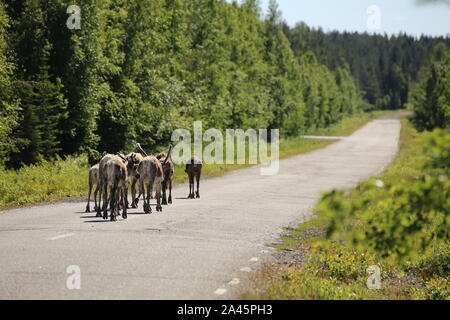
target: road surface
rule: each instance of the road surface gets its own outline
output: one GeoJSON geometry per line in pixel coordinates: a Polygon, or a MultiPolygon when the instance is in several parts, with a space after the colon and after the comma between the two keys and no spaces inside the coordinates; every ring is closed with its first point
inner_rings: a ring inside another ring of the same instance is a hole
{"type": "Polygon", "coordinates": [[[128,220],[112,223],[84,213],[85,203],[60,203],[0,212],[0,299],[210,299],[231,297],[235,286],[270,253],[265,244],[276,242],[284,227],[312,218],[310,209],[318,200],[321,192],[335,188],[349,188],[381,171],[396,155],[401,125],[398,116],[386,116],[368,124],[349,137],[320,150],[300,155],[281,161],[279,175],[261,177],[259,167],[247,168],[229,173],[222,177],[202,181],[200,190],[202,198],[198,200],[185,200],[189,186],[181,185],[174,188],[174,204],[164,208],[162,213],[143,214],[141,200],[139,210],[130,210],[128,220]],[[68,289],[68,277],[70,288],[80,280],[80,289],[68,289]],[[79,279],[73,273],[78,267],[80,272],[79,279]]]}

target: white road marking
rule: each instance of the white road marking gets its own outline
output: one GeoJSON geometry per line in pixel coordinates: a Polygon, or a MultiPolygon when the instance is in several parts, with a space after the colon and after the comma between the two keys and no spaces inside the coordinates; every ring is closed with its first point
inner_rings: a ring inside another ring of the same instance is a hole
{"type": "Polygon", "coordinates": [[[258,260],[258,258],[256,257],[254,257],[249,260],[252,262],[257,262],[258,260]]]}
{"type": "Polygon", "coordinates": [[[240,270],[240,271],[245,272],[251,272],[251,268],[247,267],[242,267],[240,270]]]}
{"type": "Polygon", "coordinates": [[[231,286],[232,286],[236,285],[240,283],[240,280],[238,278],[234,278],[227,284],[231,286]]]}
{"type": "Polygon", "coordinates": [[[222,295],[226,293],[227,291],[226,289],[220,288],[218,289],[213,293],[217,295],[222,295]]]}
{"type": "Polygon", "coordinates": [[[50,238],[48,239],[51,241],[52,241],[68,237],[75,235],[75,233],[69,233],[65,234],[57,236],[50,238]]]}

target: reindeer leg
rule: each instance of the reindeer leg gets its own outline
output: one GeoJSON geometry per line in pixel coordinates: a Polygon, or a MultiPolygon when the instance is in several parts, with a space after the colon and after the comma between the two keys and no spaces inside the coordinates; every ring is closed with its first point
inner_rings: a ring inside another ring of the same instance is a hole
{"type": "Polygon", "coordinates": [[[132,180],[131,190],[132,198],[132,208],[136,208],[137,207],[136,198],[136,180],[134,177],[132,180]]]}
{"type": "Polygon", "coordinates": [[[188,198],[191,199],[195,198],[194,197],[194,179],[192,175],[190,173],[189,178],[189,194],[188,198]]]}
{"type": "Polygon", "coordinates": [[[116,186],[112,186],[110,190],[110,211],[111,209],[110,216],[110,220],[113,221],[117,221],[116,217],[116,213],[119,209],[119,201],[120,196],[115,187],[116,186]]]}
{"type": "Polygon", "coordinates": [[[144,203],[144,212],[147,214],[151,214],[150,199],[150,194],[151,192],[149,184],[147,184],[147,189],[146,191],[143,187],[142,193],[143,191],[144,203]]]}
{"type": "Polygon", "coordinates": [[[108,210],[107,212],[108,206],[108,187],[107,185],[103,185],[102,188],[104,189],[103,194],[103,219],[105,219],[106,220],[108,216],[108,210]]]}
{"type": "Polygon", "coordinates": [[[196,198],[200,198],[199,190],[200,174],[199,172],[196,176],[197,185],[196,198]]]}
{"type": "Polygon", "coordinates": [[[158,211],[162,212],[161,199],[161,183],[159,182],[157,183],[156,184],[156,192],[157,208],[156,206],[157,210],[158,211]]]}
{"type": "Polygon", "coordinates": [[[150,182],[149,182],[147,191],[148,205],[149,213],[152,213],[151,205],[150,204],[150,200],[153,193],[154,180],[150,180],[150,182]]]}
{"type": "Polygon", "coordinates": [[[103,191],[103,186],[101,180],[99,183],[99,194],[98,205],[96,217],[101,217],[102,215],[101,210],[102,212],[102,205],[101,203],[103,191]]]}
{"type": "Polygon", "coordinates": [[[128,193],[128,188],[124,187],[122,189],[123,196],[125,200],[125,203],[122,214],[123,219],[127,219],[127,215],[128,201],[128,197],[127,199],[128,193]]]}
{"type": "Polygon", "coordinates": [[[169,192],[168,203],[171,204],[172,204],[172,197],[171,193],[172,189],[172,178],[170,178],[169,181],[169,192]]]}
{"type": "Polygon", "coordinates": [[[96,188],[94,192],[94,198],[95,204],[94,211],[97,211],[99,207],[99,204],[97,202],[97,198],[99,189],[99,185],[97,183],[96,188]]]}
{"type": "Polygon", "coordinates": [[[90,180],[89,182],[89,186],[88,201],[86,207],[85,213],[89,213],[90,211],[90,200],[92,188],[92,184],[90,180]]]}
{"type": "Polygon", "coordinates": [[[135,205],[137,209],[139,201],[139,200],[142,195],[143,197],[144,192],[143,185],[140,181],[139,184],[139,193],[137,197],[135,199],[135,205]]]}
{"type": "Polygon", "coordinates": [[[146,197],[144,186],[143,182],[141,182],[140,187],[140,192],[143,196],[143,207],[144,213],[146,213],[147,215],[148,211],[147,213],[146,197]]]}
{"type": "Polygon", "coordinates": [[[168,182],[164,181],[162,183],[162,205],[166,205],[168,204],[167,201],[166,195],[167,183],[168,182]]]}

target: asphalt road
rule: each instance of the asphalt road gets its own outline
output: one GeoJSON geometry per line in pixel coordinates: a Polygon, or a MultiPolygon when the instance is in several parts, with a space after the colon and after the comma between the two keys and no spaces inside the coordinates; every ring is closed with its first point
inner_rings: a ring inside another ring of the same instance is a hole
{"type": "Polygon", "coordinates": [[[209,299],[230,297],[237,283],[271,253],[264,244],[276,242],[284,227],[312,218],[310,208],[317,202],[321,192],[335,188],[349,188],[383,170],[396,155],[401,125],[397,116],[387,116],[371,122],[350,136],[320,150],[300,155],[281,161],[279,174],[272,176],[261,176],[258,166],[236,171],[219,178],[208,179],[201,182],[201,200],[186,200],[188,185],[179,185],[173,191],[175,204],[164,208],[162,213],[143,214],[141,200],[139,210],[130,210],[128,220],[112,223],[84,213],[85,203],[61,203],[0,212],[0,299],[209,299]],[[68,266],[77,265],[80,271],[80,289],[67,289],[68,266]]]}

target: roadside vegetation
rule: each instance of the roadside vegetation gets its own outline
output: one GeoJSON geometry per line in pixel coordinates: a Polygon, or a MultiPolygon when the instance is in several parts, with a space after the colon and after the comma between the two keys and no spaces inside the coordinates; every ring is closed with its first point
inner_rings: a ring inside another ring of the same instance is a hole
{"type": "Polygon", "coordinates": [[[253,288],[243,294],[242,298],[275,299],[449,299],[450,250],[449,241],[450,219],[450,194],[449,167],[450,133],[438,129],[431,133],[418,133],[406,118],[403,122],[399,155],[383,174],[363,183],[352,192],[334,191],[325,194],[315,209],[317,219],[301,224],[296,228],[286,231],[280,242],[274,246],[286,255],[287,259],[280,259],[274,265],[265,267],[253,280],[253,288]],[[367,280],[372,275],[366,270],[371,266],[379,267],[381,279],[380,289],[372,290],[367,287],[367,280]]]}
{"type": "Polygon", "coordinates": [[[450,183],[450,50],[443,44],[438,44],[431,52],[410,92],[407,105],[415,113],[408,119],[402,119],[402,127],[399,154],[392,164],[379,176],[362,183],[354,191],[334,190],[325,194],[313,210],[317,218],[286,232],[279,243],[274,245],[281,253],[272,265],[266,265],[252,280],[252,289],[242,294],[242,298],[277,299],[415,299],[450,300],[450,183]],[[379,271],[380,287],[374,290],[374,278],[379,271]]]}
{"type": "MultiPolygon", "coordinates": [[[[44,202],[66,200],[71,197],[86,197],[88,185],[87,183],[89,167],[87,156],[70,156],[65,159],[59,157],[55,160],[42,160],[39,164],[26,166],[17,170],[0,170],[0,209],[4,209],[44,202]]],[[[364,113],[343,119],[337,123],[325,129],[311,131],[310,134],[333,135],[337,136],[348,135],[376,117],[386,113],[381,111],[364,113]]],[[[301,153],[312,151],[324,147],[334,141],[313,140],[292,137],[287,139],[282,139],[280,145],[280,158],[286,158],[301,153]]],[[[239,169],[250,165],[237,165],[215,164],[203,166],[203,178],[219,176],[229,171],[239,169]]],[[[184,165],[175,166],[174,183],[182,183],[187,181],[187,176],[184,171],[184,165]]]]}

